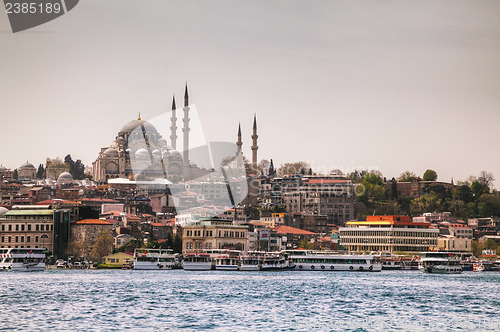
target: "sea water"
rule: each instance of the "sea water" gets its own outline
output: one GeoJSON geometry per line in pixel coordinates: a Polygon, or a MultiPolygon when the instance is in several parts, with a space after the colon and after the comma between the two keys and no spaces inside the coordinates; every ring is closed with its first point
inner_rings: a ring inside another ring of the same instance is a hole
{"type": "Polygon", "coordinates": [[[459,275],[441,275],[423,274],[417,271],[383,271],[379,273],[285,271],[281,272],[161,271],[107,270],[49,270],[29,273],[13,272],[0,273],[0,330],[66,330],[105,331],[120,330],[161,331],[173,330],[266,331],[431,331],[455,330],[500,331],[500,273],[488,272],[481,273],[465,272],[459,275]]]}

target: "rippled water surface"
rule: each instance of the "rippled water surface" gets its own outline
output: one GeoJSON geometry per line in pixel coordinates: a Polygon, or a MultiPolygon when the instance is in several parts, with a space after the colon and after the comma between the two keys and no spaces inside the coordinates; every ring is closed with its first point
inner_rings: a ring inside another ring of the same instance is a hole
{"type": "Polygon", "coordinates": [[[0,329],[25,330],[85,330],[89,331],[134,329],[139,330],[271,330],[275,331],[296,330],[380,331],[411,330],[476,330],[500,330],[500,273],[480,273],[466,272],[460,275],[434,275],[422,274],[417,271],[385,271],[378,273],[320,272],[227,272],[213,271],[199,272],[176,270],[172,271],[94,270],[52,270],[43,272],[23,273],[10,272],[0,273],[0,329]]]}

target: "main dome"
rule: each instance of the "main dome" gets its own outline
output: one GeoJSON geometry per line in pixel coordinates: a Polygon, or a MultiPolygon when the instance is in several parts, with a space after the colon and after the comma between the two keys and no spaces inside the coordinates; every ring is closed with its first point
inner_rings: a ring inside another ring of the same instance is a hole
{"type": "Polygon", "coordinates": [[[146,132],[158,133],[155,127],[150,123],[144,120],[142,120],[136,119],[138,120],[133,120],[127,123],[120,131],[120,133],[125,133],[129,134],[137,128],[143,126],[146,132]]]}

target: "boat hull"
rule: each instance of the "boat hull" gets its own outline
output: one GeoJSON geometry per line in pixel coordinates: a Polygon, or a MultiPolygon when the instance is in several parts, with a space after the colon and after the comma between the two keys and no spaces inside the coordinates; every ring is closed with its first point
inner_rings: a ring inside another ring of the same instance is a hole
{"type": "Polygon", "coordinates": [[[25,272],[40,271],[44,271],[45,269],[45,263],[41,262],[37,264],[27,264],[19,263],[3,264],[5,263],[0,264],[0,271],[16,271],[25,272]]]}
{"type": "Polygon", "coordinates": [[[439,265],[437,266],[427,266],[429,267],[421,266],[419,268],[420,272],[424,273],[443,274],[458,274],[462,273],[462,269],[461,266],[448,266],[444,265],[440,266],[439,265]]]}
{"type": "Polygon", "coordinates": [[[302,271],[332,271],[330,272],[339,271],[362,272],[381,272],[382,268],[381,264],[370,264],[372,265],[364,264],[363,265],[357,264],[320,264],[300,263],[296,263],[295,270],[302,271]]]}
{"type": "Polygon", "coordinates": [[[183,267],[184,270],[197,271],[201,271],[212,270],[212,263],[210,262],[184,262],[183,267]]]}

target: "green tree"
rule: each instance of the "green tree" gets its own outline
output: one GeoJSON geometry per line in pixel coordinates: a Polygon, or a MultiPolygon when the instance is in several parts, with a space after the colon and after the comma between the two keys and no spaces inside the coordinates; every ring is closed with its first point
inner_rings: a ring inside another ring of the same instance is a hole
{"type": "Polygon", "coordinates": [[[418,179],[415,173],[410,171],[404,171],[398,178],[398,182],[416,182],[418,179]]]}
{"type": "Polygon", "coordinates": [[[426,181],[436,181],[438,176],[437,177],[437,173],[433,170],[429,169],[425,171],[423,175],[423,180],[426,181]]]}
{"type": "Polygon", "coordinates": [[[490,172],[484,171],[485,170],[481,171],[477,179],[477,181],[484,185],[488,187],[488,189],[491,188],[495,179],[494,175],[490,172]]]}
{"type": "Polygon", "coordinates": [[[474,181],[471,185],[471,190],[474,195],[476,198],[476,199],[480,197],[485,193],[489,193],[489,189],[487,185],[478,181],[474,181]]]}
{"type": "Polygon", "coordinates": [[[74,179],[78,179],[79,180],[83,179],[85,174],[85,166],[81,161],[80,159],[79,159],[75,161],[74,162],[70,154],[69,154],[64,158],[64,163],[68,165],[69,167],[69,171],[72,175],[74,179]]]}
{"type": "Polygon", "coordinates": [[[45,166],[44,168],[43,164],[39,164],[37,171],[36,176],[38,179],[44,179],[46,175],[45,170],[45,166]]]}
{"type": "Polygon", "coordinates": [[[118,252],[133,252],[136,250],[134,249],[142,248],[144,244],[144,241],[136,239],[132,239],[134,240],[131,240],[117,249],[118,252]]]}

